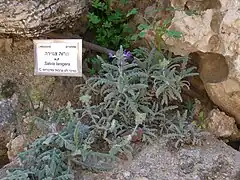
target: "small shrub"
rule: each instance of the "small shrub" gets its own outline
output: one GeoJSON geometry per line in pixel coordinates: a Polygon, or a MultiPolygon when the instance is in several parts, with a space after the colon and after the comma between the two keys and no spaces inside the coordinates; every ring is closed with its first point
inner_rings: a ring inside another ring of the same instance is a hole
{"type": "MultiPolygon", "coordinates": [[[[89,23],[88,25],[90,30],[96,34],[96,40],[99,45],[116,50],[119,48],[120,44],[127,48],[130,45],[132,33],[132,29],[128,26],[128,22],[132,15],[136,14],[138,10],[134,8],[130,10],[126,13],[122,13],[120,9],[111,9],[111,1],[105,0],[93,0],[92,3],[92,10],[89,12],[88,17],[89,23]]],[[[124,3],[126,2],[121,2],[124,3]]]]}
{"type": "Polygon", "coordinates": [[[177,118],[170,119],[167,114],[173,113],[178,107],[171,104],[173,100],[178,100],[182,101],[181,94],[181,88],[185,86],[189,89],[189,84],[184,78],[197,74],[193,72],[194,68],[186,68],[188,57],[167,57],[159,51],[153,48],[150,52],[146,49],[139,49],[134,52],[135,58],[130,52],[124,51],[122,45],[115,55],[110,55],[113,62],[106,62],[100,57],[98,57],[102,67],[98,75],[87,79],[85,87],[81,93],[80,100],[82,103],[82,108],[78,109],[72,109],[69,104],[66,110],[62,109],[54,113],[50,113],[48,119],[48,123],[67,123],[66,127],[60,131],[53,130],[48,134],[36,140],[29,146],[27,151],[23,152],[19,156],[24,166],[23,169],[19,169],[11,170],[8,177],[10,179],[16,179],[16,176],[31,179],[73,179],[72,165],[74,164],[94,170],[108,170],[114,167],[114,163],[118,160],[119,153],[124,154],[130,161],[132,158],[132,148],[131,143],[138,141],[145,141],[150,142],[158,136],[156,129],[160,135],[167,133],[175,133],[171,135],[177,138],[177,145],[185,139],[189,137],[189,130],[185,127],[186,112],[182,119],[179,113],[177,118]],[[105,97],[103,101],[99,103],[92,104],[91,96],[95,94],[105,97]],[[107,149],[97,149],[93,146],[101,139],[102,143],[107,145],[107,149]],[[84,125],[80,122],[86,122],[84,125]]]}
{"type": "Polygon", "coordinates": [[[185,79],[186,77],[195,75],[197,74],[192,72],[195,68],[186,68],[187,57],[166,58],[162,53],[155,49],[149,52],[145,48],[134,52],[136,56],[131,63],[129,59],[132,54],[121,49],[112,57],[113,59],[111,63],[104,62],[101,57],[97,57],[102,61],[102,68],[98,76],[91,77],[87,81],[88,88],[85,93],[89,94],[98,92],[100,96],[104,96],[104,101],[95,107],[97,114],[91,116],[96,128],[105,130],[104,137],[111,145],[115,139],[125,131],[133,131],[132,138],[138,127],[142,126],[144,139],[150,139],[155,136],[152,132],[154,124],[156,125],[158,130],[161,126],[162,131],[166,130],[171,123],[166,120],[165,113],[178,107],[170,105],[172,100],[178,100],[182,101],[181,94],[181,90],[184,86],[189,88],[189,84],[185,79]]]}
{"type": "Polygon", "coordinates": [[[179,111],[176,112],[178,113],[174,116],[172,118],[170,126],[168,128],[168,134],[164,135],[166,137],[170,139],[168,140],[172,140],[175,141],[175,148],[177,149],[183,145],[186,144],[194,145],[198,145],[201,144],[201,140],[198,137],[200,132],[195,125],[191,123],[191,118],[190,120],[188,116],[188,112],[187,110],[181,115],[179,111]]]}
{"type": "MultiPolygon", "coordinates": [[[[50,179],[69,180],[73,179],[73,173],[72,169],[73,165],[76,165],[93,170],[108,170],[113,168],[111,163],[116,159],[114,157],[107,153],[96,152],[91,149],[91,146],[94,141],[92,141],[94,132],[90,126],[81,124],[77,119],[76,116],[72,116],[72,112],[77,115],[75,111],[67,112],[70,114],[65,114],[68,121],[63,129],[57,132],[53,128],[53,132],[48,133],[48,134],[37,139],[31,144],[29,146],[27,150],[19,154],[18,157],[23,165],[24,166],[20,168],[12,169],[8,170],[8,176],[2,180],[7,180],[30,179],[28,180],[40,179],[44,180],[50,179]]],[[[62,116],[63,109],[57,113],[53,113],[47,121],[46,126],[50,125],[50,122],[55,122],[59,120],[59,117],[63,117],[62,116]]],[[[64,113],[69,110],[69,106],[64,112],[64,113]]]]}

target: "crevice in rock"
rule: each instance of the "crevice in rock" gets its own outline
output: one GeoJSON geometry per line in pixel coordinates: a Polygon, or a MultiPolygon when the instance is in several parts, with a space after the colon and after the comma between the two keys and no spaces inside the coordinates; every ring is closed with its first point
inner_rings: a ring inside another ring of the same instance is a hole
{"type": "Polygon", "coordinates": [[[195,61],[198,66],[198,69],[200,77],[204,84],[205,83],[218,83],[224,81],[228,78],[229,70],[229,68],[225,58],[223,55],[217,53],[209,52],[204,53],[199,51],[200,52],[197,52],[191,53],[191,57],[193,61],[195,61]]]}
{"type": "Polygon", "coordinates": [[[236,140],[234,141],[230,141],[225,143],[230,146],[234,149],[238,151],[240,151],[240,140],[236,140]]]}
{"type": "Polygon", "coordinates": [[[7,152],[8,150],[4,141],[5,140],[1,141],[0,148],[0,168],[1,168],[10,162],[8,158],[7,152]]]}
{"type": "Polygon", "coordinates": [[[222,12],[215,12],[212,18],[211,25],[210,23],[211,29],[214,31],[212,32],[219,33],[221,23],[224,16],[222,16],[224,15],[220,13],[222,12]]]}
{"type": "Polygon", "coordinates": [[[191,10],[200,11],[204,11],[210,9],[220,9],[222,5],[221,4],[219,0],[210,1],[208,0],[202,0],[198,1],[194,0],[188,0],[185,6],[189,9],[191,10]]]}

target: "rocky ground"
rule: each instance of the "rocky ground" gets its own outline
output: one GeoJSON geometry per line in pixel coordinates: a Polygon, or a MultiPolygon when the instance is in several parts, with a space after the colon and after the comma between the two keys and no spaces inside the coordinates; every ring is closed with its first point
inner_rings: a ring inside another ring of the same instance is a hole
{"type": "Polygon", "coordinates": [[[130,165],[125,165],[122,167],[116,169],[112,172],[108,173],[103,173],[97,174],[87,173],[79,175],[78,180],[240,180],[240,152],[235,150],[221,141],[209,134],[206,134],[201,138],[203,143],[202,146],[187,146],[183,147],[178,150],[174,149],[167,139],[163,138],[159,139],[159,142],[142,150],[133,161],[130,165]]]}
{"type": "MultiPolygon", "coordinates": [[[[184,146],[179,149],[173,148],[172,142],[165,138],[161,138],[153,145],[145,147],[142,151],[138,153],[131,163],[123,163],[117,168],[110,172],[93,173],[89,171],[85,171],[79,170],[75,172],[75,180],[240,180],[240,152],[235,150],[221,141],[217,139],[208,133],[204,133],[201,137],[202,146],[184,146]]],[[[7,168],[20,166],[16,160],[12,162],[0,170],[0,178],[5,177],[7,168]]]]}

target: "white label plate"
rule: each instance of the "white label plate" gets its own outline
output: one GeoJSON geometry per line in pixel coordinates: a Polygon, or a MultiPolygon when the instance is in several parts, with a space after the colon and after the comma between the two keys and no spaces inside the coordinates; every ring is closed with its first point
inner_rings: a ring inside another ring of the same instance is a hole
{"type": "Polygon", "coordinates": [[[56,39],[52,40],[33,40],[34,44],[34,54],[35,62],[34,75],[57,76],[77,76],[81,77],[82,75],[82,40],[80,39],[56,39]]]}

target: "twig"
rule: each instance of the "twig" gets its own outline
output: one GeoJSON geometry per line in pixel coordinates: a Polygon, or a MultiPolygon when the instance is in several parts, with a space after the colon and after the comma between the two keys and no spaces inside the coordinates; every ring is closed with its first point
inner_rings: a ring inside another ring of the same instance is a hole
{"type": "MultiPolygon", "coordinates": [[[[105,48],[95,44],[93,44],[89,42],[83,40],[83,47],[87,48],[85,49],[90,49],[97,52],[106,54],[108,55],[109,53],[113,54],[117,53],[115,51],[105,48]]],[[[56,38],[65,39],[74,39],[81,38],[81,37],[77,35],[73,35],[71,36],[55,33],[52,32],[45,35],[45,36],[49,38],[54,38],[58,39],[56,38]]]]}

